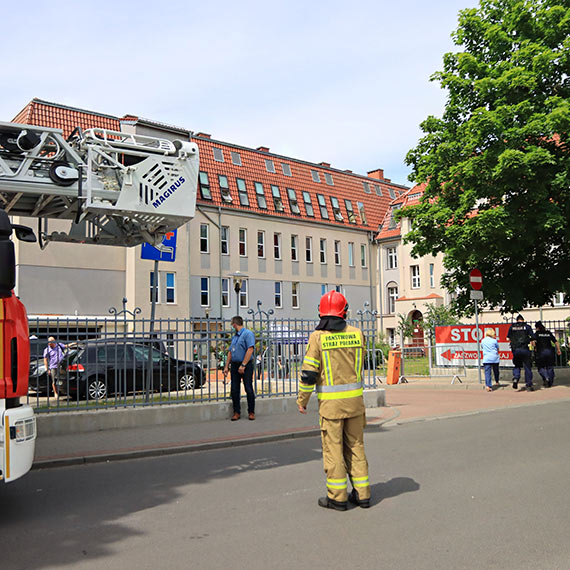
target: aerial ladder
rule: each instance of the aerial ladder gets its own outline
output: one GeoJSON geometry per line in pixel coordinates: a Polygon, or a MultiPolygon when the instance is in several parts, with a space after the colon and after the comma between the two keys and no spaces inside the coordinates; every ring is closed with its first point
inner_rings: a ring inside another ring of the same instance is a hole
{"type": "Polygon", "coordinates": [[[84,243],[117,246],[134,246],[146,242],[160,247],[163,236],[192,219],[195,213],[199,160],[197,144],[188,141],[163,139],[96,128],[83,131],[77,128],[65,139],[61,129],[0,122],[0,480],[10,482],[27,473],[32,466],[36,436],[36,421],[32,407],[20,404],[20,398],[27,396],[29,376],[29,332],[25,307],[15,295],[15,259],[12,234],[25,241],[37,241],[30,228],[12,223],[9,216],[38,218],[38,239],[42,249],[52,242],[84,243]],[[48,232],[48,219],[60,220],[58,231],[48,232]]]}
{"type": "Polygon", "coordinates": [[[197,144],[189,141],[164,139],[97,128],[84,130],[77,128],[65,139],[61,129],[0,122],[0,205],[9,215],[38,218],[38,238],[42,248],[52,241],[122,246],[133,246],[143,243],[160,244],[164,235],[190,220],[195,213],[199,160],[197,144]],[[47,219],[69,220],[69,229],[49,233],[47,219]]]}

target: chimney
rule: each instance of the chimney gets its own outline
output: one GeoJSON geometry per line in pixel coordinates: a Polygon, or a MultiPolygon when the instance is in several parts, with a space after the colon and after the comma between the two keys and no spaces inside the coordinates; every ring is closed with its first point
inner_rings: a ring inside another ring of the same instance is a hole
{"type": "Polygon", "coordinates": [[[258,146],[256,150],[262,152],[269,153],[269,147],[262,146],[258,146]]]}
{"type": "Polygon", "coordinates": [[[349,169],[345,169],[344,172],[349,173],[353,173],[353,171],[349,169]]]}
{"type": "Polygon", "coordinates": [[[330,163],[324,162],[320,162],[319,165],[323,167],[330,168],[330,163]]]}
{"type": "Polygon", "coordinates": [[[380,180],[384,180],[384,174],[383,169],[375,169],[377,170],[370,171],[367,173],[368,177],[380,180]]]}
{"type": "Polygon", "coordinates": [[[198,137],[206,139],[211,139],[211,134],[200,132],[193,135],[196,137],[198,137]]]}

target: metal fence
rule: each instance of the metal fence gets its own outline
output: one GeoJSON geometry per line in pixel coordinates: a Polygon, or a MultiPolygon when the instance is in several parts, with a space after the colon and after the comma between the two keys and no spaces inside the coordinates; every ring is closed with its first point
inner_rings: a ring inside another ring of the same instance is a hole
{"type": "MultiPolygon", "coordinates": [[[[132,406],[160,405],[187,402],[222,401],[230,398],[230,381],[224,382],[223,371],[233,332],[229,320],[207,318],[187,319],[142,319],[136,310],[132,313],[124,308],[121,312],[113,309],[109,318],[70,318],[60,319],[30,318],[31,356],[28,403],[41,412],[132,406]],[[57,384],[60,398],[54,396],[43,359],[43,352],[51,335],[62,345],[64,356],[58,370],[57,384]]],[[[277,319],[259,303],[256,311],[250,309],[243,324],[254,333],[256,337],[254,383],[257,398],[297,395],[301,366],[308,338],[319,321],[308,319],[277,319]]],[[[377,386],[386,377],[386,361],[384,353],[376,345],[377,333],[375,315],[359,311],[360,319],[348,322],[362,329],[366,339],[363,378],[365,389],[377,386]]]]}

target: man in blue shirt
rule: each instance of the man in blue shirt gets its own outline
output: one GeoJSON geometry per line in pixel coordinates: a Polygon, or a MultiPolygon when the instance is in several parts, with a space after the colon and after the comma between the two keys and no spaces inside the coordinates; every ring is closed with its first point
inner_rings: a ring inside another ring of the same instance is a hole
{"type": "Polygon", "coordinates": [[[240,403],[241,382],[242,378],[247,397],[248,413],[249,420],[255,420],[255,396],[253,388],[253,355],[255,343],[255,338],[254,333],[244,327],[242,317],[238,316],[234,316],[231,321],[231,326],[235,329],[235,334],[232,339],[226,363],[224,369],[224,384],[227,380],[228,369],[231,369],[231,395],[233,406],[233,415],[230,420],[234,421],[239,420],[241,412],[240,403]]]}

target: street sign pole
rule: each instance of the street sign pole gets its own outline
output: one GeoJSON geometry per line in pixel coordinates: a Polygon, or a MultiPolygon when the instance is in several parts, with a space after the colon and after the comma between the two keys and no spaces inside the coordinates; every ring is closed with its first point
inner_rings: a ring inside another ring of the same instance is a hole
{"type": "Polygon", "coordinates": [[[479,329],[478,310],[478,302],[475,298],[474,302],[475,304],[475,316],[476,326],[477,346],[478,380],[480,384],[482,383],[481,370],[481,361],[480,354],[481,356],[480,347],[480,333],[479,329]]]}
{"type": "Polygon", "coordinates": [[[477,269],[472,269],[469,274],[469,281],[472,289],[470,293],[470,298],[474,300],[475,308],[476,333],[477,339],[477,359],[478,379],[480,384],[482,383],[481,372],[481,363],[480,340],[480,335],[478,315],[478,299],[483,299],[483,292],[481,291],[483,282],[481,271],[477,269]]]}
{"type": "Polygon", "coordinates": [[[158,284],[158,259],[154,259],[153,279],[153,283],[151,305],[151,309],[149,331],[149,339],[147,367],[147,374],[145,396],[145,402],[149,403],[152,381],[153,370],[152,357],[152,352],[153,342],[152,342],[154,331],[155,318],[156,300],[159,293],[158,284]]]}

